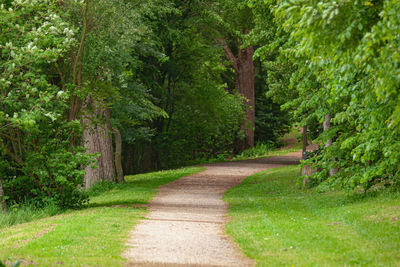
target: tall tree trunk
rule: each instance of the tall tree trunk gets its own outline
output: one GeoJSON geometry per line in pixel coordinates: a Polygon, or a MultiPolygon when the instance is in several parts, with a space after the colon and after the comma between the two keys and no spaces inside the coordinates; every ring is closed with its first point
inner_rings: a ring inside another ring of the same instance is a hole
{"type": "MultiPolygon", "coordinates": [[[[253,46],[248,47],[243,49],[240,49],[237,56],[234,55],[232,51],[223,39],[220,39],[219,42],[223,47],[225,51],[226,56],[232,63],[236,76],[236,88],[238,92],[246,98],[245,104],[247,105],[246,118],[241,128],[244,132],[245,136],[245,140],[239,140],[236,145],[237,150],[242,151],[246,149],[254,146],[254,137],[255,115],[255,89],[254,64],[253,60],[254,50],[253,46]]],[[[239,42],[238,46],[242,45],[239,42]]]]}
{"type": "MultiPolygon", "coordinates": [[[[83,116],[81,124],[85,127],[83,134],[83,145],[86,149],[87,153],[93,154],[96,153],[101,153],[99,141],[99,134],[96,125],[92,124],[96,114],[90,113],[90,107],[94,107],[93,97],[89,96],[85,99],[84,104],[85,113],[83,116]]],[[[94,168],[90,165],[85,168],[85,172],[84,183],[85,189],[87,189],[97,182],[101,181],[103,178],[103,171],[102,162],[99,156],[96,161],[97,168],[94,168]]]]}
{"type": "Polygon", "coordinates": [[[100,159],[102,163],[103,179],[110,181],[115,181],[116,177],[116,173],[115,169],[114,160],[113,146],[112,139],[112,130],[110,120],[111,113],[108,107],[103,107],[97,111],[100,118],[104,122],[98,125],[99,143],[101,155],[100,159]]]}
{"type": "Polygon", "coordinates": [[[4,192],[3,189],[2,180],[0,177],[0,202],[3,213],[6,213],[7,211],[7,205],[6,205],[4,192]]]}
{"type": "Polygon", "coordinates": [[[110,118],[111,114],[109,108],[101,101],[96,101],[92,96],[88,96],[84,102],[83,109],[85,113],[82,118],[82,123],[85,128],[83,135],[83,142],[87,152],[92,154],[97,153],[100,155],[97,159],[97,168],[94,169],[89,166],[85,168],[86,174],[84,179],[85,189],[90,188],[95,183],[102,180],[115,181],[117,176],[115,167],[113,146],[112,137],[112,133],[113,131],[111,127],[110,118]],[[95,123],[96,121],[100,121],[100,123],[95,123]]]}
{"type": "Polygon", "coordinates": [[[124,182],[124,178],[122,164],[122,140],[121,135],[118,129],[115,128],[114,130],[115,142],[115,164],[117,176],[117,181],[120,182],[124,182]]]}
{"type": "MultiPolygon", "coordinates": [[[[325,120],[323,124],[323,129],[324,131],[328,131],[330,127],[330,124],[331,118],[330,114],[329,114],[325,116],[325,120]]],[[[338,169],[337,168],[333,168],[329,170],[330,177],[331,176],[335,175],[338,171],[338,169]]],[[[333,139],[328,139],[326,145],[325,143],[325,147],[333,146],[332,145],[333,141],[331,140],[333,139]]],[[[333,158],[332,161],[335,161],[333,158]]]]}
{"type": "Polygon", "coordinates": [[[245,139],[242,148],[243,150],[254,146],[254,137],[255,115],[255,95],[254,86],[255,82],[254,77],[254,65],[253,61],[254,49],[251,45],[250,47],[240,50],[238,55],[237,62],[238,62],[237,66],[238,70],[236,73],[237,80],[236,84],[238,92],[244,96],[247,100],[245,104],[247,105],[246,115],[246,119],[242,127],[244,131],[245,135],[245,139]]]}

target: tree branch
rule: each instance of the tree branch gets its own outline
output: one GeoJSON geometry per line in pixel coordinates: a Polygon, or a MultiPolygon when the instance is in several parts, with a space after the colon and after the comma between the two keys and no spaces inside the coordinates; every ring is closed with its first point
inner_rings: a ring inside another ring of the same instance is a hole
{"type": "Polygon", "coordinates": [[[16,161],[19,165],[23,165],[23,160],[17,155],[13,153],[8,149],[4,143],[0,142],[0,147],[6,152],[6,156],[7,155],[16,161]]]}
{"type": "Polygon", "coordinates": [[[226,43],[224,39],[221,38],[217,40],[219,41],[219,42],[225,51],[225,52],[227,59],[231,61],[232,63],[233,69],[234,67],[235,72],[239,72],[238,64],[238,60],[234,54],[233,55],[232,51],[226,43]]]}

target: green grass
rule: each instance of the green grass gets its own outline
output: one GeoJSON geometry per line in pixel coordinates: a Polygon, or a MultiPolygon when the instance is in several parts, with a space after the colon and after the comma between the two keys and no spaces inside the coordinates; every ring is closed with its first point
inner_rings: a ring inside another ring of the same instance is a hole
{"type": "Polygon", "coordinates": [[[273,156],[281,156],[291,152],[295,152],[301,150],[302,145],[298,138],[301,135],[297,129],[292,129],[290,133],[285,134],[279,141],[283,145],[285,144],[285,140],[291,139],[295,142],[289,147],[274,148],[275,144],[262,143],[258,143],[252,148],[248,149],[237,155],[233,157],[233,161],[240,160],[253,159],[266,157],[273,156]]]}
{"type": "Polygon", "coordinates": [[[349,196],[342,192],[331,192],[320,194],[311,189],[302,189],[296,186],[296,181],[299,174],[299,167],[286,167],[271,170],[249,177],[240,185],[228,191],[224,198],[230,205],[229,214],[232,220],[227,226],[227,232],[233,236],[247,255],[256,260],[258,266],[400,266],[400,194],[384,192],[374,196],[353,195],[349,196]]]}
{"type": "Polygon", "coordinates": [[[27,265],[52,266],[58,265],[69,266],[122,266],[125,261],[120,255],[124,251],[129,232],[146,213],[146,209],[139,204],[146,204],[155,195],[157,187],[177,179],[203,170],[200,166],[175,170],[138,175],[126,177],[127,183],[115,185],[102,184],[90,191],[91,197],[90,205],[84,209],[76,211],[68,211],[62,214],[0,229],[0,259],[10,265],[18,260],[27,265]]]}
{"type": "Polygon", "coordinates": [[[261,145],[256,146],[253,148],[246,150],[240,154],[235,156],[232,161],[243,160],[261,158],[265,157],[276,156],[281,156],[291,152],[295,152],[300,150],[298,146],[297,145],[293,147],[289,148],[285,148],[275,149],[269,147],[263,144],[259,144],[261,145]]]}
{"type": "Polygon", "coordinates": [[[42,208],[39,208],[34,205],[30,204],[24,204],[22,205],[9,207],[7,214],[0,213],[0,229],[6,227],[12,226],[12,225],[24,223],[55,215],[62,212],[60,208],[53,204],[49,204],[42,208]]]}

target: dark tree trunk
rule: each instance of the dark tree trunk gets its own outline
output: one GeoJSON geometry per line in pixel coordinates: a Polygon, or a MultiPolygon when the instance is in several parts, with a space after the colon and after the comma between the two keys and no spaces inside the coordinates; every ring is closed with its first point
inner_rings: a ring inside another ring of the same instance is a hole
{"type": "Polygon", "coordinates": [[[7,211],[7,206],[5,201],[5,197],[3,189],[2,181],[0,178],[0,202],[3,213],[6,213],[7,211]]]}
{"type": "Polygon", "coordinates": [[[121,135],[118,129],[114,129],[115,143],[115,165],[116,169],[117,177],[116,176],[118,182],[124,182],[124,178],[122,164],[122,140],[121,135]]]}
{"type": "MultiPolygon", "coordinates": [[[[255,115],[255,85],[254,68],[254,64],[253,60],[254,50],[253,46],[248,47],[243,49],[240,49],[237,56],[234,55],[229,47],[223,39],[219,39],[220,43],[223,47],[225,51],[226,56],[232,63],[236,76],[236,88],[238,92],[246,98],[245,103],[247,106],[246,114],[246,118],[241,128],[244,132],[245,136],[245,140],[238,140],[236,143],[236,150],[241,151],[250,148],[254,146],[254,137],[255,115]]],[[[240,47],[240,43],[237,45],[240,47]]]]}
{"type": "Polygon", "coordinates": [[[237,80],[236,84],[237,88],[237,91],[247,99],[246,103],[247,107],[246,114],[246,119],[242,127],[244,131],[245,137],[241,149],[244,150],[249,148],[254,147],[254,137],[255,115],[255,110],[254,73],[254,69],[253,58],[254,50],[252,46],[245,49],[241,49],[238,56],[237,61],[237,66],[238,70],[236,73],[237,80]]]}

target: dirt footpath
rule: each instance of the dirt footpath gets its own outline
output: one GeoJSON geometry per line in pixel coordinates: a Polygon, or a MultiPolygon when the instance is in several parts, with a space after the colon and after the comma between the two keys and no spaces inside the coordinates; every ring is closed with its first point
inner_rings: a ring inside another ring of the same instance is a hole
{"type": "Polygon", "coordinates": [[[128,266],[250,266],[254,265],[253,261],[245,257],[235,243],[225,233],[224,227],[227,220],[227,205],[222,199],[225,191],[230,188],[239,184],[245,178],[253,174],[267,169],[289,165],[297,164],[302,153],[296,152],[284,156],[234,162],[229,162],[204,165],[208,168],[200,173],[187,176],[161,187],[158,194],[149,204],[149,212],[145,219],[140,222],[131,233],[127,244],[129,248],[122,256],[128,259],[128,266]]]}

